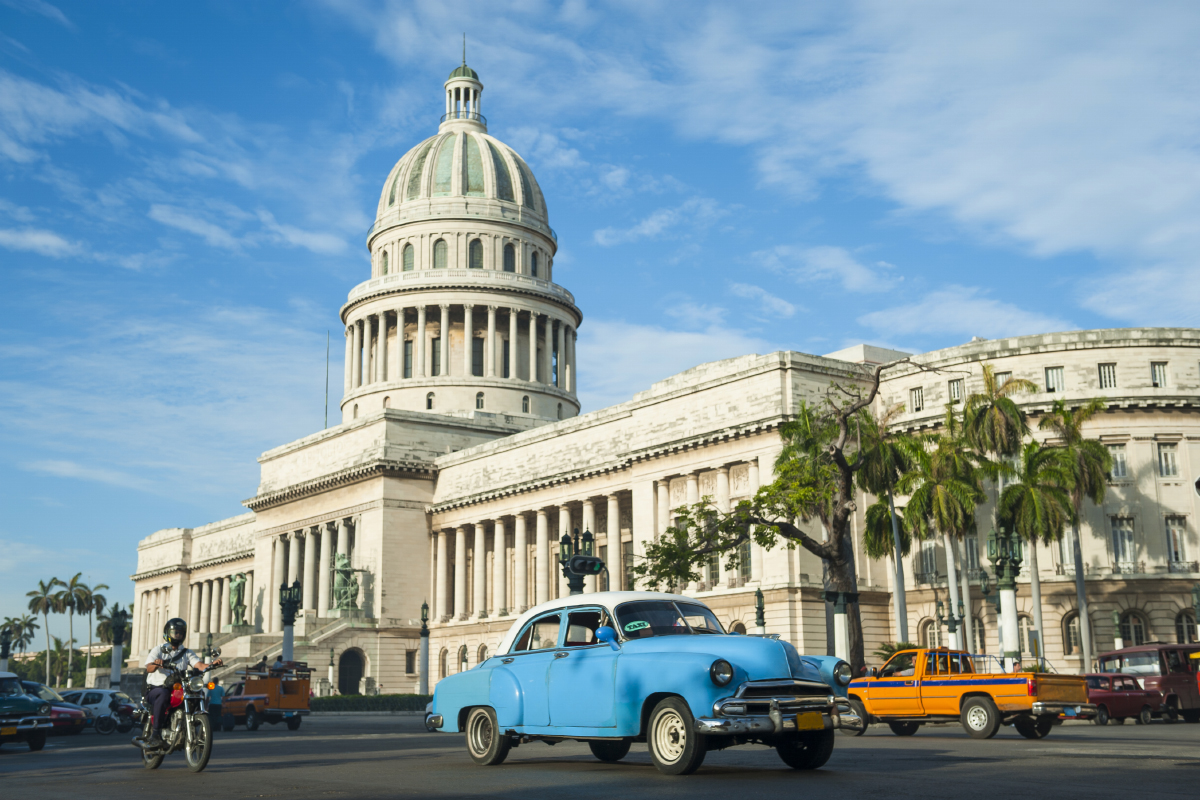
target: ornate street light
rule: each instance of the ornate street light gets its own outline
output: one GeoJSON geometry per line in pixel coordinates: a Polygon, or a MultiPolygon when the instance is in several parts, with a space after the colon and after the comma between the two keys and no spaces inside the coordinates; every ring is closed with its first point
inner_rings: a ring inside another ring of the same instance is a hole
{"type": "Polygon", "coordinates": [[[109,613],[112,642],[110,681],[110,688],[119,689],[120,685],[123,656],[122,648],[128,624],[129,614],[125,609],[120,609],[118,605],[114,604],[109,613]]]}
{"type": "Polygon", "coordinates": [[[993,529],[987,538],[987,550],[989,559],[995,567],[1000,598],[1002,648],[1007,667],[1020,658],[1018,625],[1015,599],[1016,581],[1023,558],[1022,543],[1020,538],[1002,526],[999,531],[993,529]]]}
{"type": "Polygon", "coordinates": [[[761,635],[765,634],[765,603],[763,594],[761,588],[757,588],[755,592],[755,622],[757,630],[756,632],[761,635]]]}
{"type": "Polygon", "coordinates": [[[429,642],[430,632],[428,627],[429,613],[429,606],[427,602],[423,602],[421,608],[420,655],[418,693],[422,695],[428,695],[429,691],[429,642]]]}
{"type": "Polygon", "coordinates": [[[13,636],[11,627],[5,627],[0,633],[0,671],[7,671],[12,637],[13,636]]]}
{"type": "Polygon", "coordinates": [[[286,583],[280,586],[280,603],[282,620],[284,628],[283,647],[282,659],[286,662],[293,661],[294,649],[294,624],[296,615],[300,608],[302,600],[302,589],[299,581],[297,579],[290,588],[286,583]]]}
{"type": "MultiPolygon", "coordinates": [[[[1193,585],[1192,592],[1194,619],[1194,628],[1195,632],[1193,641],[1200,641],[1200,583],[1193,585]]],[[[1198,493],[1200,493],[1200,479],[1197,480],[1198,493]]]]}
{"type": "Polygon", "coordinates": [[[570,595],[582,594],[584,590],[584,582],[586,577],[599,575],[605,568],[604,561],[593,555],[594,537],[590,531],[585,531],[581,537],[578,529],[574,529],[574,537],[565,533],[560,541],[560,564],[568,584],[570,595]]]}

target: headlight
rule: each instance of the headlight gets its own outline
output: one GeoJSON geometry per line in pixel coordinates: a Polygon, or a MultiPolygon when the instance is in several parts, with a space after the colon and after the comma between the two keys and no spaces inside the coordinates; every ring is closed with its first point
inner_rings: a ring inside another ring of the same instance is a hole
{"type": "Polygon", "coordinates": [[[189,689],[194,692],[202,692],[205,686],[205,681],[203,675],[196,675],[189,679],[189,689]]]}
{"type": "Polygon", "coordinates": [[[727,685],[733,680],[734,672],[732,665],[727,661],[723,659],[717,659],[710,667],[710,676],[714,684],[722,687],[727,685]]]}
{"type": "Polygon", "coordinates": [[[849,664],[845,662],[840,662],[834,670],[834,680],[841,686],[848,686],[852,679],[852,670],[849,664]]]}
{"type": "Polygon", "coordinates": [[[49,704],[42,704],[38,709],[38,714],[41,716],[45,716],[50,714],[51,708],[49,704]]]}

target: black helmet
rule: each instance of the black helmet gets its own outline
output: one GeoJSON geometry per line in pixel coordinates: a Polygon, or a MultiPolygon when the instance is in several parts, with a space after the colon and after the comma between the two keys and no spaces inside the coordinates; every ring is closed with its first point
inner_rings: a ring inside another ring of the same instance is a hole
{"type": "Polygon", "coordinates": [[[177,648],[183,645],[187,635],[187,624],[182,618],[172,618],[164,625],[163,634],[164,641],[177,648]]]}

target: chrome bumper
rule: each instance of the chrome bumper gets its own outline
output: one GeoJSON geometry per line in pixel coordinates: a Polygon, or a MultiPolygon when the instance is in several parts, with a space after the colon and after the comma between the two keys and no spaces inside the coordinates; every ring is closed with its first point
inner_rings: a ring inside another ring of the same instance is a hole
{"type": "Polygon", "coordinates": [[[19,720],[0,720],[0,728],[10,728],[15,727],[19,733],[42,729],[53,729],[53,722],[51,717],[32,716],[18,719],[19,720]]]}
{"type": "Polygon", "coordinates": [[[1073,718],[1088,719],[1097,716],[1097,705],[1089,703],[1073,703],[1058,701],[1037,701],[1032,704],[1031,713],[1035,716],[1064,714],[1068,710],[1074,711],[1073,718]]]}
{"type": "Polygon", "coordinates": [[[444,723],[443,716],[440,714],[429,714],[425,720],[425,727],[431,732],[441,728],[444,723]]]}
{"type": "Polygon", "coordinates": [[[854,712],[847,702],[791,704],[786,708],[781,708],[777,701],[772,699],[768,715],[753,715],[721,713],[729,705],[740,705],[735,700],[717,702],[713,709],[722,715],[712,718],[698,718],[695,722],[695,731],[707,735],[738,735],[751,734],[774,735],[797,732],[796,714],[808,711],[819,711],[822,717],[823,730],[840,729],[861,730],[864,724],[862,719],[854,712]]]}

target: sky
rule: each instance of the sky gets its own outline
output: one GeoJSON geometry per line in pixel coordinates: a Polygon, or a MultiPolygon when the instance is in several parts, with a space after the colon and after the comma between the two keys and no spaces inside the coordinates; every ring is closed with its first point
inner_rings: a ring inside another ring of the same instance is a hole
{"type": "Polygon", "coordinates": [[[325,425],[326,336],[332,337],[330,420],[338,419],[342,350],[338,310],[352,287],[370,277],[365,240],[386,175],[403,153],[436,130],[445,78],[463,58],[480,74],[489,132],[519,151],[539,178],[559,240],[554,275],[581,307],[579,389],[585,412],[627,399],[653,382],[706,361],[786,348],[822,355],[861,341],[916,353],[984,338],[1098,327],[1200,325],[1200,59],[1200,6],[1186,2],[701,2],[550,0],[191,2],[0,0],[0,618],[24,612],[26,591],[52,576],[107,584],[109,601],[130,602],[137,541],[161,528],[194,526],[238,514],[257,488],[257,455],[325,425]]]}

